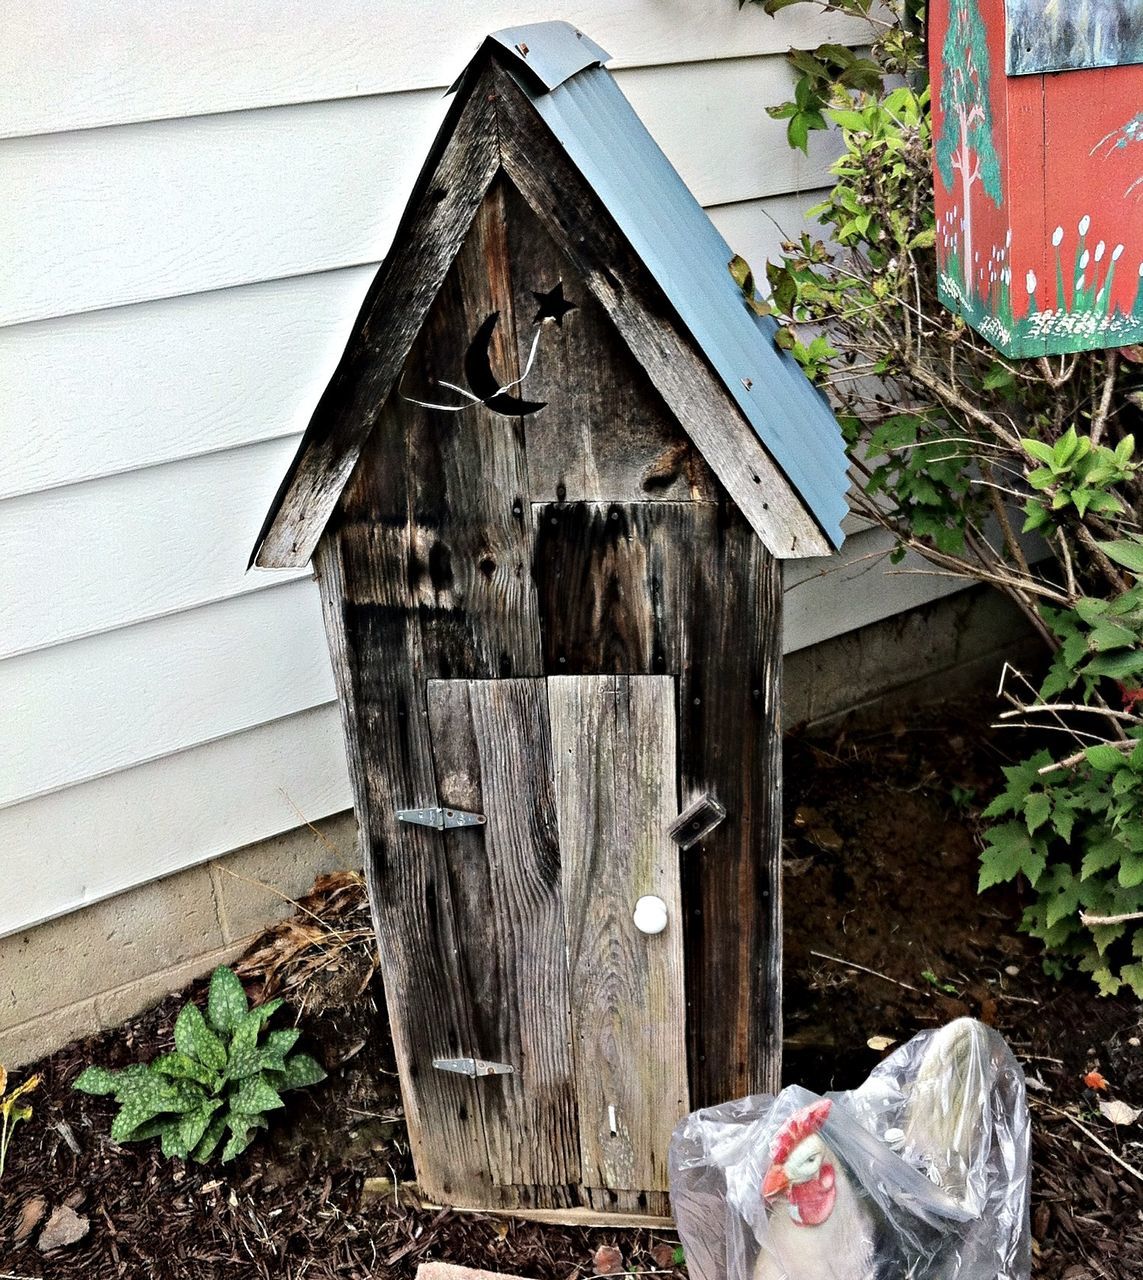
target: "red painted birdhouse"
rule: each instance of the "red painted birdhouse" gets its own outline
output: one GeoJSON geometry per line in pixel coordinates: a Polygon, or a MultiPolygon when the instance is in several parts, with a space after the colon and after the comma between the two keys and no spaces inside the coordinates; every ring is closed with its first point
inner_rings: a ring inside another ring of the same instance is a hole
{"type": "Polygon", "coordinates": [[[1030,356],[1133,344],[1143,339],[1143,6],[1133,0],[933,0],[930,34],[937,255],[940,299],[1007,356],[1030,356]]]}

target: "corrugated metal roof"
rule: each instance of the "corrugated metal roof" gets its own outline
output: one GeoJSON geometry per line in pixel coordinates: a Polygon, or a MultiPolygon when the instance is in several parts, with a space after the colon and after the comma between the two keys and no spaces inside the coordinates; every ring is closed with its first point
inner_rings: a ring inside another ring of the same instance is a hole
{"type": "Polygon", "coordinates": [[[732,251],[647,130],[607,70],[598,64],[610,56],[566,23],[553,22],[508,29],[489,37],[512,57],[506,65],[579,171],[598,195],[658,283],[748,421],[836,548],[842,545],[841,522],[846,513],[847,463],[840,429],[823,395],[807,380],[794,358],[773,343],[777,325],[770,317],[757,317],[746,307],[728,268],[732,251]]]}

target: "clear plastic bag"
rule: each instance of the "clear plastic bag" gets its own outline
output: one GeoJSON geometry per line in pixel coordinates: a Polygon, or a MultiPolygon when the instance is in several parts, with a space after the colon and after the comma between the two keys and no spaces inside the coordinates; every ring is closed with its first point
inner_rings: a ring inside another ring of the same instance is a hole
{"type": "Polygon", "coordinates": [[[860,1088],[821,1097],[794,1085],[775,1096],[750,1097],[691,1113],[676,1128],[669,1155],[670,1191],[691,1280],[1027,1280],[1030,1272],[1030,1129],[1023,1073],[1000,1034],[966,1017],[936,1031],[923,1032],[882,1061],[860,1088]]]}

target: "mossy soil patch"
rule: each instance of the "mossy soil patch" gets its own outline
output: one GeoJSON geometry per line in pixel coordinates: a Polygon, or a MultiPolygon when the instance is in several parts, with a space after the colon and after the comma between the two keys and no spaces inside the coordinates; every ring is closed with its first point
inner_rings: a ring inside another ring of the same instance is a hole
{"type": "MultiPolygon", "coordinates": [[[[1143,1107],[1143,1011],[1133,998],[1100,999],[1083,980],[1051,981],[1043,974],[1035,946],[1015,932],[1021,902],[1010,889],[978,897],[976,817],[1012,744],[988,731],[991,704],[933,711],[873,730],[789,740],[786,765],[786,1079],[823,1090],[857,1084],[885,1051],[868,1048],[968,1012],[1000,1028],[1020,1057],[1032,1084],[1035,1148],[1033,1212],[1036,1280],[1130,1280],[1143,1274],[1143,1183],[1128,1169],[1143,1170],[1143,1126],[1114,1125],[1097,1110],[1100,1097],[1143,1107]],[[1083,1081],[1097,1069],[1109,1087],[1097,1096],[1083,1081]]],[[[363,890],[352,876],[323,879],[299,915],[262,938],[240,969],[252,997],[281,992],[306,1032],[301,1045],[331,1073],[324,1084],[288,1097],[290,1109],[233,1165],[205,1167],[162,1159],[156,1142],[117,1148],[107,1136],[114,1103],[72,1092],[70,1085],[85,1065],[123,1066],[170,1049],[175,1016],[186,999],[204,1000],[203,982],[114,1031],[74,1043],[19,1074],[43,1071],[33,1119],[17,1131],[0,1191],[0,1272],[19,1277],[128,1277],[143,1280],[348,1280],[352,1277],[411,1277],[422,1260],[444,1259],[545,1280],[577,1280],[605,1267],[672,1277],[671,1237],[663,1232],[563,1228],[422,1208],[401,1187],[413,1178],[363,890]],[[87,1224],[81,1239],[42,1253],[43,1228],[57,1208],[74,1236],[73,1214],[87,1224]]]]}

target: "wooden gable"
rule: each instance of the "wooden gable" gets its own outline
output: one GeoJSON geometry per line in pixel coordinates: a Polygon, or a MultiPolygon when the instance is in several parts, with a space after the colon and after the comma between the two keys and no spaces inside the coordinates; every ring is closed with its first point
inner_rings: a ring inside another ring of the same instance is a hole
{"type": "Polygon", "coordinates": [[[393,246],[366,297],[345,354],[317,409],[259,536],[252,562],[262,567],[298,566],[307,563],[386,401],[392,395],[400,369],[495,176],[503,169],[550,239],[565,254],[679,424],[771,553],[781,557],[829,554],[830,543],[756,433],[750,428],[702,351],[693,343],[662,291],[594,193],[553,138],[518,84],[490,53],[481,67],[471,66],[396,235],[393,246]]]}

